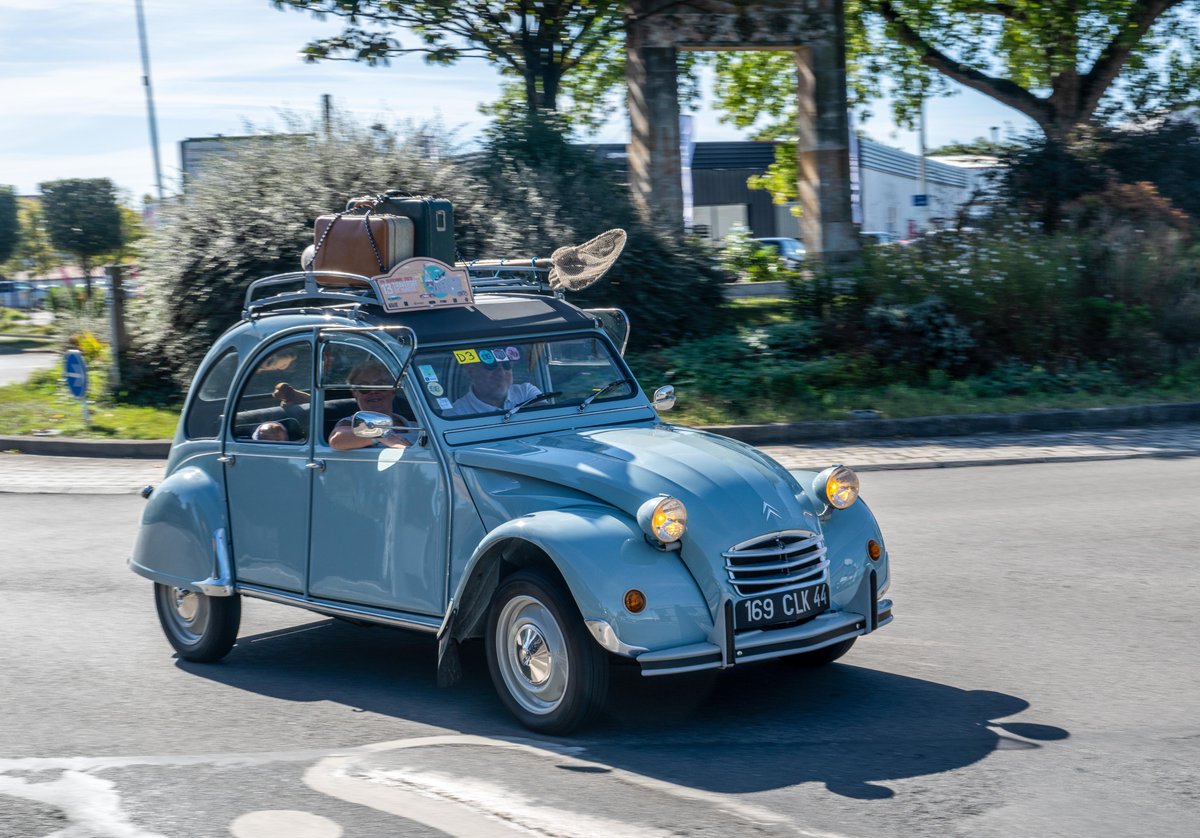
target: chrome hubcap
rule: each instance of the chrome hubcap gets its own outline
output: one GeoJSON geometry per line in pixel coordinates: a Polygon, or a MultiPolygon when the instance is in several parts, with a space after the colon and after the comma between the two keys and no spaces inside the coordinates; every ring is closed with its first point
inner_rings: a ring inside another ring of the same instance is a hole
{"type": "Polygon", "coordinates": [[[532,596],[522,595],[510,599],[502,608],[497,620],[494,651],[507,692],[528,712],[540,715],[551,713],[560,705],[565,695],[569,678],[569,663],[565,637],[552,612],[541,602],[532,596]]]}
{"type": "Polygon", "coordinates": [[[523,625],[516,633],[516,655],[522,675],[534,685],[544,684],[550,677],[553,664],[550,652],[543,637],[534,625],[523,625]]]}
{"type": "Polygon", "coordinates": [[[160,586],[157,590],[163,609],[164,627],[181,642],[188,645],[194,645],[202,639],[207,629],[210,614],[207,597],[196,592],[176,587],[160,586]]]}
{"type": "Polygon", "coordinates": [[[194,592],[189,591],[178,588],[173,589],[173,597],[176,612],[183,621],[190,623],[195,619],[198,609],[198,600],[194,592]]]}

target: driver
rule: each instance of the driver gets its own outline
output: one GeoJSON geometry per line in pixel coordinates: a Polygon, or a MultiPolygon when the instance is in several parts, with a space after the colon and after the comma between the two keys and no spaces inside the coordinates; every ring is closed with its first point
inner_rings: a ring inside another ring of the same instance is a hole
{"type": "Polygon", "coordinates": [[[513,383],[512,361],[504,360],[489,363],[482,361],[463,365],[472,384],[468,392],[455,401],[445,415],[454,416],[466,416],[509,409],[542,392],[529,382],[513,383]]]}
{"type": "MultiPolygon", "coordinates": [[[[396,390],[390,387],[395,381],[391,374],[379,361],[366,361],[353,368],[347,378],[359,411],[370,411],[390,415],[397,429],[408,427],[407,420],[391,411],[396,390]],[[373,389],[367,390],[353,389],[357,385],[370,386],[389,385],[389,389],[373,389]]],[[[344,450],[356,449],[380,445],[396,448],[409,447],[412,443],[402,435],[401,431],[394,429],[377,438],[356,437],[352,429],[352,416],[341,419],[334,427],[329,438],[329,444],[333,449],[344,450]]]]}

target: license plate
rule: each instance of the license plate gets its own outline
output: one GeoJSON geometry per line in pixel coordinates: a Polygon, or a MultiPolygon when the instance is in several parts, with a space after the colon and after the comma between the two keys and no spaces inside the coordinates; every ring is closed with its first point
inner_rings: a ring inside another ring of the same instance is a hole
{"type": "Polygon", "coordinates": [[[784,592],[749,598],[737,602],[734,609],[736,629],[759,628],[776,624],[796,622],[824,611],[829,608],[829,591],[827,582],[816,585],[784,592]]]}

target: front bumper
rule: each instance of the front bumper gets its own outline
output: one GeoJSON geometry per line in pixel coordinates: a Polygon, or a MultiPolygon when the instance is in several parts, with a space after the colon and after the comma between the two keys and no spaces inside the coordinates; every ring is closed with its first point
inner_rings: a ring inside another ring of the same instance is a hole
{"type": "Polygon", "coordinates": [[[675,648],[644,653],[635,657],[645,677],[723,668],[745,663],[766,660],[811,651],[868,633],[889,623],[893,619],[891,599],[877,599],[875,603],[875,619],[871,620],[868,615],[846,611],[824,613],[800,625],[783,629],[756,630],[737,633],[731,631],[724,633],[724,644],[705,642],[675,648]]]}

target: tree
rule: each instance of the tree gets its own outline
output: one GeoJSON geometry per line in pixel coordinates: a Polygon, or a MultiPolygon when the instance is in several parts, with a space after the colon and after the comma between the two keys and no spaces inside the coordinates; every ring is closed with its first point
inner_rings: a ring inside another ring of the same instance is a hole
{"type": "MultiPolygon", "coordinates": [[[[1029,117],[1052,142],[1075,140],[1099,118],[1142,116],[1194,101],[1200,89],[1200,32],[1196,20],[1197,0],[886,0],[846,0],[847,60],[853,101],[863,105],[889,86],[895,117],[900,124],[911,127],[924,98],[949,91],[949,79],[977,91],[1029,117]]],[[[718,57],[718,104],[732,122],[746,128],[758,124],[760,135],[789,133],[794,115],[794,69],[776,53],[730,53],[718,57]]]]}
{"type": "Polygon", "coordinates": [[[8,186],[0,186],[0,263],[7,261],[16,249],[20,239],[19,232],[17,204],[14,188],[8,186]]]}
{"type": "Polygon", "coordinates": [[[623,3],[612,0],[585,0],[581,2],[533,2],[529,0],[507,0],[503,2],[464,2],[460,0],[426,0],[422,2],[397,2],[393,0],[270,0],[275,7],[305,10],[320,18],[332,15],[346,20],[341,34],[313,41],[302,50],[307,61],[330,59],[364,61],[370,65],[387,64],[391,55],[424,54],[429,63],[450,65],[465,57],[480,57],[499,67],[503,75],[520,78],[528,111],[557,111],[563,76],[582,64],[603,58],[624,26],[620,13],[623,3]],[[417,44],[405,43],[392,33],[399,28],[410,30],[421,41],[417,44]]]}
{"type": "Polygon", "coordinates": [[[19,229],[16,247],[8,263],[12,270],[23,270],[38,276],[46,274],[57,264],[61,263],[60,257],[55,253],[45,228],[40,200],[32,197],[18,199],[18,223],[19,229]]]}
{"type": "Polygon", "coordinates": [[[75,257],[84,272],[87,297],[92,297],[91,267],[95,258],[115,251],[123,245],[122,217],[114,184],[107,178],[95,179],[69,179],[40,183],[39,189],[43,197],[43,218],[50,239],[56,248],[75,257]]]}

